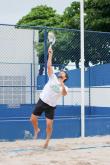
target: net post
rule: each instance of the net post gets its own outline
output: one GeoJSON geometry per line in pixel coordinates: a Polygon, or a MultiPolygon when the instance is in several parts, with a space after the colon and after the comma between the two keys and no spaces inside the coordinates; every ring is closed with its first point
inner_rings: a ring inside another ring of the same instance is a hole
{"type": "Polygon", "coordinates": [[[84,0],[80,0],[80,31],[81,45],[81,137],[84,137],[85,135],[85,113],[84,98],[84,0]]]}
{"type": "Polygon", "coordinates": [[[33,87],[32,82],[32,63],[30,64],[31,76],[31,88],[30,86],[31,90],[31,105],[32,103],[32,85],[33,87]]]}
{"type": "Polygon", "coordinates": [[[47,61],[48,57],[47,48],[48,50],[47,45],[47,39],[48,35],[47,28],[45,26],[44,33],[44,60],[45,74],[45,83],[47,83],[47,61]]]}

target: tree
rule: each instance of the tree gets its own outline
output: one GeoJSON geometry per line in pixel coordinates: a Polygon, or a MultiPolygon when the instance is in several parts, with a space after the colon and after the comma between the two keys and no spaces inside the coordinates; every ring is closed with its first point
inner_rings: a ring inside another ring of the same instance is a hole
{"type": "MultiPolygon", "coordinates": [[[[75,62],[77,68],[79,68],[80,52],[80,32],[78,31],[73,31],[75,30],[70,31],[66,31],[62,30],[60,31],[56,31],[54,32],[56,37],[56,41],[55,45],[53,45],[54,56],[53,57],[53,64],[55,68],[63,69],[64,67],[66,70],[66,67],[70,61],[73,62],[75,62]]],[[[42,74],[43,69],[45,60],[43,57],[44,57],[43,54],[44,47],[43,43],[40,43],[40,46],[38,46],[37,50],[39,50],[40,58],[39,56],[39,61],[41,64],[40,73],[42,74]]]]}
{"type": "Polygon", "coordinates": [[[93,32],[92,30],[92,32],[86,31],[85,34],[85,66],[87,67],[89,66],[89,62],[91,62],[93,64],[99,64],[110,63],[110,34],[108,33],[93,32]]]}
{"type": "MultiPolygon", "coordinates": [[[[106,32],[110,32],[110,0],[85,0],[85,28],[86,30],[101,31],[106,32]]],[[[63,16],[63,26],[66,27],[74,29],[80,29],[80,3],[78,2],[72,2],[70,6],[65,9],[63,16]]]]}
{"type": "Polygon", "coordinates": [[[59,14],[57,14],[55,10],[52,9],[54,8],[49,7],[45,5],[46,6],[40,5],[42,6],[38,6],[34,8],[32,8],[32,10],[27,15],[22,17],[22,19],[18,21],[17,25],[24,25],[39,26],[46,26],[53,27],[57,27],[61,26],[62,18],[59,14]]]}
{"type": "MultiPolygon", "coordinates": [[[[33,8],[29,14],[25,16],[19,21],[18,21],[17,25],[25,25],[40,26],[57,27],[61,27],[73,29],[80,29],[80,3],[78,2],[72,2],[70,6],[65,9],[63,16],[57,14],[55,10],[54,10],[50,7],[44,6],[40,6],[33,8]]],[[[55,51],[53,59],[53,63],[60,68],[62,65],[66,67],[70,61],[75,63],[77,68],[79,68],[80,54],[80,31],[76,30],[70,31],[57,31],[59,30],[55,31],[57,40],[55,45],[53,48],[55,51]]],[[[86,0],[85,3],[85,26],[86,30],[110,31],[110,4],[109,0],[86,0]]],[[[85,31],[85,66],[88,67],[90,62],[93,64],[102,63],[106,63],[110,61],[108,58],[110,57],[110,41],[109,37],[106,36],[108,35],[102,35],[101,33],[89,32],[85,31]]],[[[39,45],[35,47],[39,52],[39,60],[41,68],[40,67],[41,72],[43,69],[45,60],[44,59],[44,29],[40,29],[40,36],[39,45]]]]}
{"type": "Polygon", "coordinates": [[[85,14],[86,12],[85,21],[85,28],[88,30],[93,30],[97,31],[110,32],[110,0],[86,0],[85,5],[85,14]]]}
{"type": "Polygon", "coordinates": [[[74,31],[75,30],[71,31],[66,31],[58,32],[57,36],[56,34],[57,40],[57,41],[54,47],[55,52],[54,55],[55,58],[53,60],[54,64],[57,64],[59,66],[58,64],[62,64],[61,68],[62,67],[66,67],[70,61],[73,62],[75,62],[77,68],[79,68],[80,52],[80,42],[79,44],[80,39],[80,35],[79,31],[74,31]]]}
{"type": "MultiPolygon", "coordinates": [[[[79,32],[74,31],[68,32],[70,31],[60,31],[58,30],[53,32],[55,33],[57,39],[56,44],[53,46],[54,52],[53,62],[54,66],[59,68],[66,67],[70,61],[75,62],[77,67],[79,67],[79,63],[80,55],[79,57],[80,45],[78,44],[79,40],[79,32]]],[[[40,26],[57,27],[63,27],[63,17],[55,13],[57,12],[50,7],[44,6],[39,6],[34,8],[33,8],[29,14],[25,16],[19,21],[18,21],[17,25],[23,25],[40,26]]],[[[35,46],[37,47],[36,48],[39,56],[40,69],[39,72],[41,74],[43,73],[45,60],[44,55],[44,31],[45,28],[40,30],[39,44],[35,46]]],[[[48,33],[48,30],[47,31],[48,33]]]]}
{"type": "MultiPolygon", "coordinates": [[[[101,64],[110,62],[110,34],[104,33],[89,32],[85,32],[85,65],[88,66],[89,66],[89,62],[93,63],[91,64],[95,64],[100,63],[101,64]]],[[[86,0],[85,7],[86,16],[85,17],[85,28],[88,30],[97,31],[110,32],[110,1],[108,0],[86,0]]]]}
{"type": "MultiPolygon", "coordinates": [[[[107,63],[110,62],[110,38],[107,36],[110,36],[109,34],[103,33],[105,34],[100,33],[85,31],[85,66],[88,67],[90,62],[93,64],[103,63],[107,63]]],[[[110,0],[86,0],[85,3],[85,28],[86,30],[99,31],[110,31],[110,0]]],[[[63,18],[64,20],[64,27],[66,27],[80,29],[80,6],[79,2],[72,2],[71,6],[66,8],[64,12],[63,18]]],[[[75,44],[79,44],[78,42],[75,44]]],[[[78,45],[77,46],[78,48],[78,45]]]]}
{"type": "Polygon", "coordinates": [[[23,18],[18,21],[17,26],[17,27],[21,28],[18,25],[29,25],[25,28],[27,28],[31,26],[42,26],[41,30],[40,28],[39,31],[39,44],[35,46],[37,47],[36,48],[38,53],[40,66],[40,71],[39,69],[40,74],[42,74],[44,67],[44,61],[45,63],[44,54],[44,33],[46,25],[48,27],[61,27],[62,25],[62,16],[56,13],[56,11],[52,8],[45,5],[41,5],[39,6],[38,6],[34,8],[32,8],[32,10],[27,15],[22,17],[23,18]]]}
{"type": "Polygon", "coordinates": [[[63,17],[63,27],[68,28],[75,29],[79,29],[80,27],[80,3],[78,2],[72,2],[70,7],[67,7],[64,12],[63,17]]]}

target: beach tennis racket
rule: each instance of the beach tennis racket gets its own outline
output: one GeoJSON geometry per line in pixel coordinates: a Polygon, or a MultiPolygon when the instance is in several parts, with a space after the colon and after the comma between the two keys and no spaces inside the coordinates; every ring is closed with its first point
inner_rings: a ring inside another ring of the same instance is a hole
{"type": "Polygon", "coordinates": [[[50,45],[49,48],[53,48],[52,47],[55,43],[56,40],[55,35],[53,32],[48,32],[48,41],[50,45]]]}

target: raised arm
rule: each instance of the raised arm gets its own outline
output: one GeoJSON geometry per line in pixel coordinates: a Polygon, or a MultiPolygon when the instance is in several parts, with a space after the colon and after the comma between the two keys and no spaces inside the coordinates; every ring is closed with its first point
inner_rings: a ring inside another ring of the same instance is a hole
{"type": "Polygon", "coordinates": [[[53,52],[51,48],[49,48],[48,51],[48,55],[47,68],[49,78],[53,73],[52,62],[52,60],[53,52]]]}

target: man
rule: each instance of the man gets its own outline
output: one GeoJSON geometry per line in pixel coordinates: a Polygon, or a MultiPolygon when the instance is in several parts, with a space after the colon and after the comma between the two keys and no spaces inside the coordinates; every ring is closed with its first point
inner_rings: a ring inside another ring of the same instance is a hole
{"type": "Polygon", "coordinates": [[[52,60],[53,52],[51,48],[49,48],[48,51],[48,57],[47,68],[49,80],[45,86],[40,95],[40,97],[32,114],[30,119],[33,125],[34,129],[34,138],[37,138],[37,136],[40,130],[38,126],[38,117],[41,116],[42,112],[45,112],[46,122],[46,141],[44,145],[44,147],[45,149],[48,145],[50,138],[51,138],[52,130],[54,116],[54,112],[57,104],[58,99],[62,96],[66,96],[67,94],[68,89],[64,84],[64,83],[68,78],[68,76],[66,72],[65,71],[61,71],[58,76],[58,79],[57,77],[53,72],[52,64],[52,60]]]}

